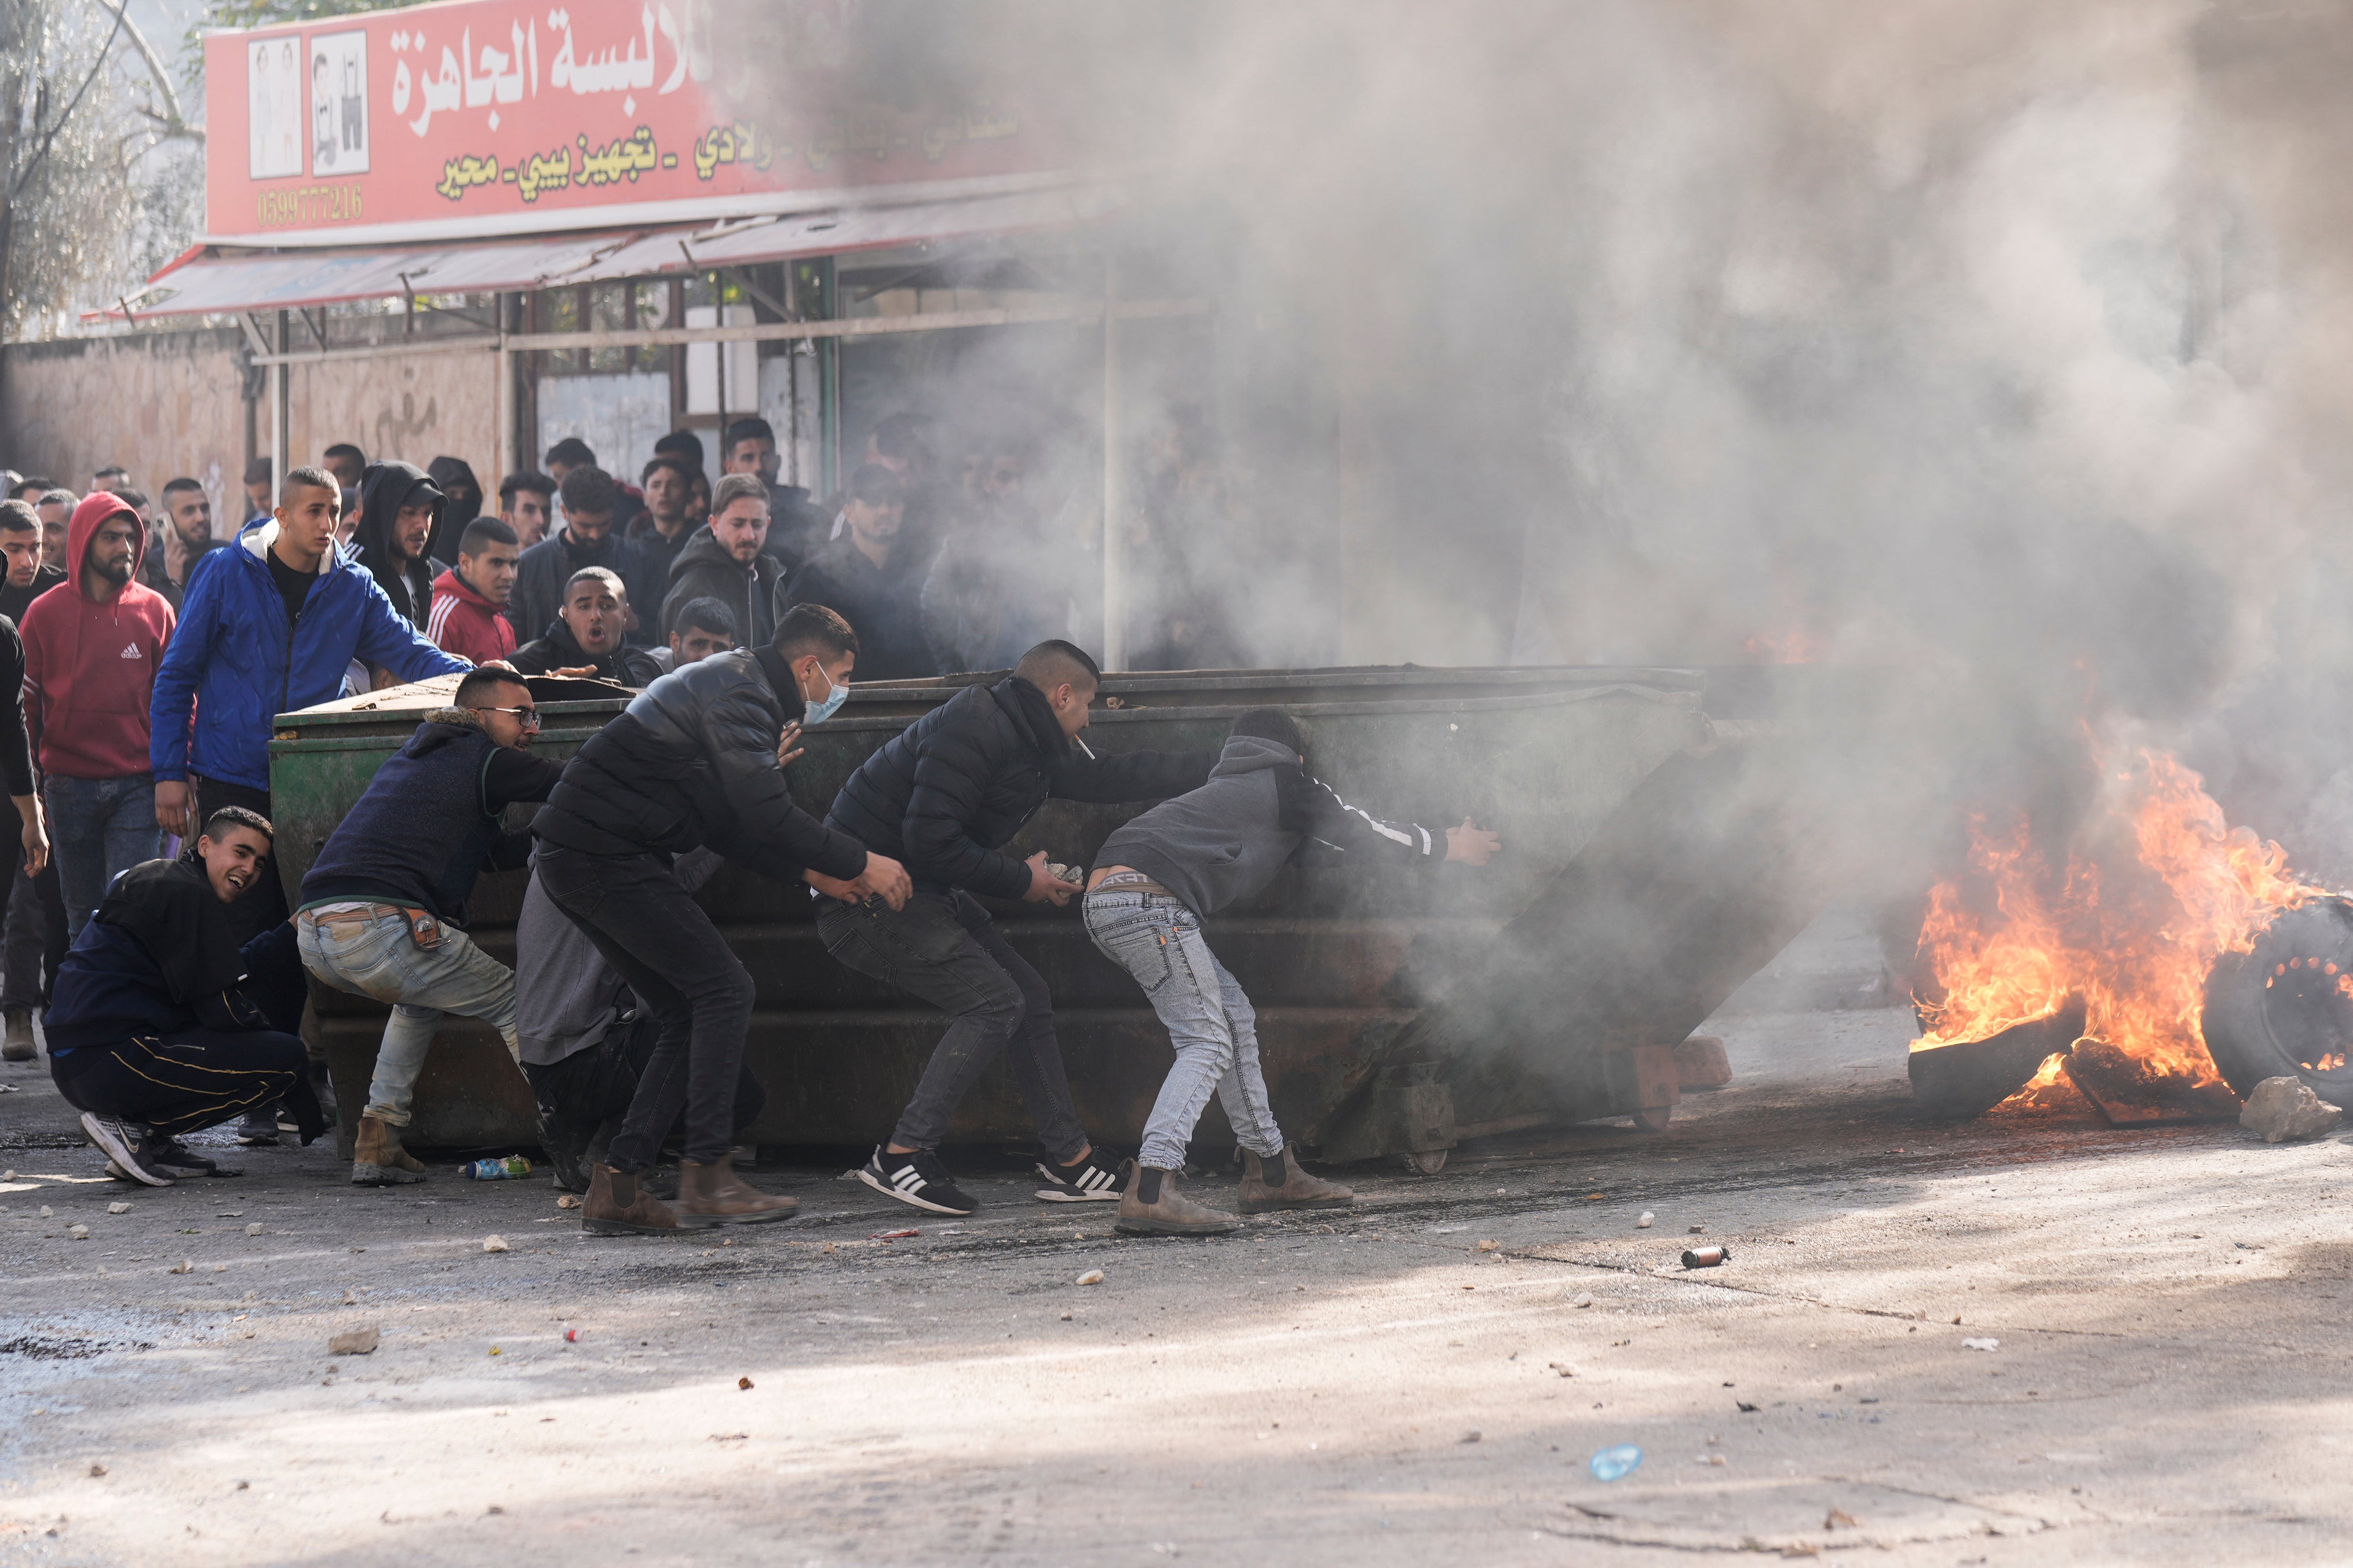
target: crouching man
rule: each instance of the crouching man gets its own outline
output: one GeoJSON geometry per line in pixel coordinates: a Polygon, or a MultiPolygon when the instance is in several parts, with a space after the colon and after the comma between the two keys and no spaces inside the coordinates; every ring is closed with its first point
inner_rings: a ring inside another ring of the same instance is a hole
{"type": "Polygon", "coordinates": [[[46,1021],[54,1081],[116,1173],[152,1186],[169,1186],[178,1176],[227,1174],[178,1142],[185,1135],[281,1102],[292,1109],[306,1145],[325,1128],[308,1075],[306,1047],[297,1033],[305,994],[291,928],[282,921],[239,946],[237,934],[248,922],[227,910],[264,877],[273,844],[270,823],[250,810],[228,805],[210,814],[190,855],[132,866],[115,879],[60,966],[46,1021]]]}
{"type": "Polygon", "coordinates": [[[1303,769],[1304,740],[1288,713],[1266,708],[1239,717],[1207,784],[1144,813],[1110,835],[1090,876],[1082,913],[1097,948],[1139,980],[1170,1037],[1177,1057],[1156,1099],[1113,1227],[1129,1235],[1198,1235],[1231,1231],[1241,1224],[1234,1215],[1187,1199],[1176,1190],[1189,1140],[1212,1090],[1218,1093],[1246,1156],[1238,1207],[1245,1214],[1293,1208],[1345,1208],[1354,1193],[1301,1170],[1271,1113],[1249,999],[1203,940],[1203,919],[1264,889],[1288,862],[1355,865],[1447,859],[1482,867],[1501,845],[1496,837],[1469,823],[1443,832],[1382,822],[1346,804],[1303,769]]]}
{"type": "Polygon", "coordinates": [[[563,763],[532,756],[527,748],[541,726],[531,693],[512,669],[487,667],[471,671],[458,686],[451,707],[433,711],[375,777],[325,844],[302,882],[296,927],[303,965],[323,984],[393,1005],[359,1126],[352,1179],[353,1184],[378,1185],[422,1181],[424,1166],[401,1146],[417,1078],[445,1012],[481,1019],[498,1029],[512,1054],[518,1051],[514,973],[481,951],[465,931],[466,904],[480,872],[525,865],[531,846],[529,829],[505,830],[501,816],[511,803],[544,801],[563,773],[563,763]]]}

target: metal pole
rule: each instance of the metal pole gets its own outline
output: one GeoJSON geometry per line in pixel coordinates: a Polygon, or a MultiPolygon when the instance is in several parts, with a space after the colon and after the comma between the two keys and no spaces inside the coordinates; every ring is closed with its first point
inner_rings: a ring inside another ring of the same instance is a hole
{"type": "Polygon", "coordinates": [[[1126,567],[1124,541],[1124,410],[1120,379],[1116,259],[1107,254],[1104,261],[1103,445],[1103,452],[1102,544],[1103,629],[1101,661],[1106,671],[1126,668],[1126,567]]]}
{"type": "MultiPolygon", "coordinates": [[[[784,440],[785,482],[792,487],[800,486],[800,427],[799,346],[787,340],[784,355],[786,367],[786,405],[787,426],[784,440]]],[[[797,296],[797,263],[789,259],[784,264],[785,312],[787,320],[797,319],[799,314],[797,296]]]]}
{"type": "MultiPolygon", "coordinates": [[[[287,469],[286,455],[287,426],[289,422],[287,369],[285,365],[274,363],[269,365],[270,414],[271,502],[276,506],[282,494],[282,484],[287,469]]],[[[283,310],[277,313],[276,342],[271,345],[282,353],[287,341],[287,315],[283,310]]]]}

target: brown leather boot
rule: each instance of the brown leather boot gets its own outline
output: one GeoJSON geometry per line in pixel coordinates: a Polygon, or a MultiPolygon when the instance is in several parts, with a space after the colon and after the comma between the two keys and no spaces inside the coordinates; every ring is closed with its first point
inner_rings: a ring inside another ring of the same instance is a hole
{"type": "Polygon", "coordinates": [[[730,1155],[723,1154],[718,1160],[705,1163],[681,1160],[680,1170],[680,1191],[675,1222],[681,1226],[699,1227],[771,1222],[791,1218],[798,1212],[797,1199],[763,1194],[744,1184],[733,1172],[730,1155]]]}
{"type": "Polygon", "coordinates": [[[670,1208],[643,1191],[635,1174],[619,1173],[607,1164],[595,1165],[583,1211],[582,1226],[585,1233],[599,1235],[675,1234],[679,1227],[678,1218],[670,1208]]]}
{"type": "Polygon", "coordinates": [[[1130,1163],[1130,1181],[1122,1194],[1113,1229],[1126,1235],[1198,1236],[1225,1234],[1241,1228],[1242,1222],[1235,1215],[1190,1200],[1177,1191],[1177,1172],[1130,1163]]]}
{"type": "Polygon", "coordinates": [[[403,1148],[399,1130],[376,1116],[363,1114],[356,1135],[352,1184],[377,1186],[417,1183],[426,1180],[425,1166],[403,1148]]]}
{"type": "Polygon", "coordinates": [[[1244,1215],[1287,1209],[1335,1209],[1351,1206],[1355,1196],[1351,1188],[1308,1175],[1287,1147],[1281,1154],[1263,1159],[1255,1153],[1245,1151],[1245,1173],[1240,1184],[1238,1207],[1244,1215]]]}

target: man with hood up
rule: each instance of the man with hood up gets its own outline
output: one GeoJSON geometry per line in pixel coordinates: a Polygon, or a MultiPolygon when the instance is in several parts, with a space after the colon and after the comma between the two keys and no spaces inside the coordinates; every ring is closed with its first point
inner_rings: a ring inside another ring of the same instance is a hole
{"type": "Polygon", "coordinates": [[[444,507],[445,494],[423,471],[406,462],[388,461],[368,465],[359,484],[360,516],[351,536],[357,563],[368,570],[402,616],[420,629],[429,624],[433,581],[446,567],[428,553],[428,546],[444,507]]]}
{"type": "Polygon", "coordinates": [[[20,626],[26,655],[24,691],[27,732],[40,774],[70,938],[78,938],[115,875],[158,856],[162,838],[153,816],[149,715],[154,679],[176,622],[165,596],[136,580],[149,535],[131,508],[109,491],[85,496],[70,518],[67,552],[68,580],[33,603],[20,626]]]}
{"type": "Polygon", "coordinates": [[[439,517],[428,539],[426,551],[427,558],[445,563],[451,562],[467,526],[482,513],[484,497],[482,487],[466,460],[448,455],[432,458],[425,470],[427,477],[441,490],[444,500],[439,517]]]}
{"type": "Polygon", "coordinates": [[[1250,1000],[1203,938],[1203,921],[1265,889],[1286,865],[1402,867],[1457,862],[1483,867],[1500,847],[1500,839],[1469,821],[1444,830],[1379,820],[1345,801],[1303,768],[1307,744],[1293,717],[1281,709],[1260,709],[1239,717],[1206,784],[1162,803],[1113,831],[1097,856],[1082,911],[1095,947],[1137,979],[1169,1037],[1176,1057],[1150,1112],[1137,1159],[1128,1173],[1114,1229],[1133,1235],[1211,1235],[1240,1228],[1238,1215],[1187,1198],[1176,1190],[1190,1138],[1213,1090],[1219,1097],[1245,1157],[1238,1205],[1241,1214],[1349,1207],[1354,1193],[1301,1170],[1271,1109],[1250,1000]]]}

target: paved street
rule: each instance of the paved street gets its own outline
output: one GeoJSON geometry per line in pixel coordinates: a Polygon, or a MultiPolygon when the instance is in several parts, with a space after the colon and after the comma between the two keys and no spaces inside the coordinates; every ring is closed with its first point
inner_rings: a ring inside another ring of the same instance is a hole
{"type": "Polygon", "coordinates": [[[586,1239],[543,1181],[354,1191],[323,1149],[253,1152],[246,1176],[145,1192],[107,1182],[37,1068],[8,1067],[0,1102],[0,1559],[44,1563],[641,1563],[1683,1562],[1694,1552],[1882,1550],[1873,1560],[1917,1564],[2341,1560],[2352,1519],[2345,1144],[2265,1147],[2232,1126],[2116,1132],[2079,1103],[1946,1130],[1914,1121],[1902,1076],[1907,1016],[1878,1010],[1725,1015],[1736,1086],[1686,1100],[1666,1137],[1601,1125],[1463,1148],[1436,1178],[1371,1173],[1353,1215],[1279,1218],[1218,1242],[1120,1240],[1106,1208],[1042,1205],[1010,1165],[980,1175],[981,1214],[944,1224],[884,1202],[830,1166],[763,1173],[804,1205],[797,1224],[681,1241],[586,1239]],[[1619,1443],[1644,1452],[1625,1479],[1597,1481],[1588,1458],[1619,1443]],[[1734,1254],[1720,1270],[1683,1272],[1693,1226],[1734,1254]],[[382,1331],[373,1355],[330,1357],[329,1336],[367,1323],[382,1331]]]}

